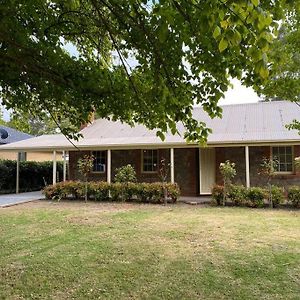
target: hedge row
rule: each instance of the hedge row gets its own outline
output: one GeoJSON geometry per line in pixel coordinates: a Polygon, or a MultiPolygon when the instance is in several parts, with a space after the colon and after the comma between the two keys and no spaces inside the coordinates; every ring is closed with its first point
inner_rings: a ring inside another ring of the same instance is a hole
{"type": "MultiPolygon", "coordinates": [[[[38,190],[42,189],[46,184],[52,182],[53,166],[51,161],[41,162],[26,161],[20,162],[20,166],[19,170],[20,172],[19,183],[20,191],[23,192],[38,190]]],[[[12,160],[0,160],[0,193],[11,193],[15,192],[16,186],[16,161],[12,160]]],[[[63,167],[63,162],[57,162],[57,170],[59,174],[59,179],[63,178],[62,177],[63,167]]]]}
{"type": "MultiPolygon", "coordinates": [[[[88,198],[89,200],[104,201],[110,200],[115,201],[133,201],[147,203],[164,203],[164,195],[163,184],[159,182],[153,183],[110,183],[100,181],[98,182],[87,182],[88,198]]],[[[85,183],[78,181],[67,181],[48,186],[43,191],[47,199],[54,199],[58,200],[65,199],[83,199],[85,194],[85,183]]],[[[180,194],[179,188],[177,184],[166,183],[168,202],[176,202],[180,194]]]]}
{"type": "MultiPolygon", "coordinates": [[[[259,207],[263,207],[268,200],[269,196],[269,191],[266,189],[258,187],[246,188],[243,186],[235,185],[231,185],[227,193],[227,199],[233,204],[237,206],[259,207]]],[[[284,196],[283,191],[280,187],[272,185],[271,189],[272,197],[273,208],[277,206],[284,201],[284,196]]],[[[213,204],[222,205],[224,192],[224,187],[219,185],[215,185],[212,190],[212,198],[213,204]]]]}
{"type": "MultiPolygon", "coordinates": [[[[265,188],[256,187],[248,188],[248,189],[243,186],[235,185],[231,185],[227,194],[227,199],[233,204],[237,206],[260,207],[264,207],[265,203],[269,201],[269,190],[265,188]]],[[[292,186],[288,189],[287,198],[288,202],[298,209],[300,206],[300,186],[292,186]]],[[[272,199],[273,208],[284,202],[285,198],[283,188],[273,185],[271,187],[272,199]]],[[[215,185],[212,190],[212,200],[213,204],[218,205],[222,205],[224,192],[224,187],[219,185],[215,185]]]]}

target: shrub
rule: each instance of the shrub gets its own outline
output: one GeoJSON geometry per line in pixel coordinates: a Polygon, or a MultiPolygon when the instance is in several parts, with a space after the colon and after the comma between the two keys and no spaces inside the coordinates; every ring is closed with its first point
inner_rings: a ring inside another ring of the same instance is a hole
{"type": "MultiPolygon", "coordinates": [[[[111,196],[111,200],[116,201],[135,201],[147,203],[164,203],[163,184],[159,182],[153,183],[115,183],[109,184],[106,182],[88,182],[88,197],[97,201],[109,200],[109,192],[111,196]]],[[[58,183],[55,185],[47,186],[43,191],[47,199],[55,199],[59,200],[65,198],[69,198],[76,199],[84,197],[85,193],[85,183],[77,181],[70,181],[68,182],[58,183]]],[[[169,202],[175,203],[181,193],[177,184],[166,183],[167,193],[169,202]]]]}
{"type": "Polygon", "coordinates": [[[142,202],[153,203],[163,203],[164,201],[163,185],[159,182],[155,182],[157,183],[144,183],[138,184],[137,189],[137,195],[138,201],[142,202]]]}
{"type": "Polygon", "coordinates": [[[169,183],[167,183],[166,186],[168,193],[168,198],[172,201],[170,202],[175,203],[180,195],[180,189],[178,184],[174,183],[175,184],[169,183]]]}
{"type": "Polygon", "coordinates": [[[284,198],[284,196],[282,188],[274,185],[271,186],[271,191],[273,207],[277,207],[279,204],[283,202],[284,198]]]}
{"type": "Polygon", "coordinates": [[[257,187],[253,187],[246,190],[246,197],[247,203],[245,203],[251,207],[263,207],[264,205],[264,200],[266,197],[266,190],[262,188],[257,187]]]}
{"type": "Polygon", "coordinates": [[[110,185],[110,192],[111,200],[114,201],[121,201],[122,199],[123,188],[122,183],[117,183],[119,182],[115,183],[114,183],[110,185]]]}
{"type": "Polygon", "coordinates": [[[58,183],[55,185],[50,185],[44,188],[43,192],[47,200],[48,199],[53,199],[59,200],[67,198],[78,199],[84,196],[85,192],[84,189],[84,185],[82,182],[78,181],[65,181],[67,182],[62,182],[58,183]]]}
{"type": "Polygon", "coordinates": [[[114,178],[115,182],[122,183],[135,182],[137,181],[136,174],[136,173],[133,167],[129,164],[127,165],[116,169],[116,174],[114,178]]]}
{"type": "Polygon", "coordinates": [[[228,197],[235,205],[240,206],[244,205],[247,193],[247,189],[244,186],[240,185],[231,185],[229,188],[228,197]]]}
{"type": "Polygon", "coordinates": [[[299,208],[300,208],[300,187],[298,186],[291,186],[288,191],[288,200],[294,207],[299,208]]]}
{"type": "Polygon", "coordinates": [[[224,187],[220,185],[214,185],[214,187],[212,189],[212,201],[213,203],[211,204],[221,205],[223,203],[224,193],[224,187]]]}
{"type": "Polygon", "coordinates": [[[46,199],[50,199],[55,200],[55,199],[59,200],[61,199],[60,192],[58,187],[53,185],[48,185],[50,186],[45,187],[43,191],[44,196],[45,194],[46,199]]]}
{"type": "MultiPolygon", "coordinates": [[[[25,161],[21,161],[20,164],[20,192],[26,192],[30,191],[39,190],[45,187],[45,182],[48,183],[52,182],[52,173],[53,163],[50,161],[43,162],[25,161]]],[[[15,192],[16,184],[16,160],[0,160],[0,193],[10,193],[15,192]]],[[[57,171],[59,175],[58,179],[62,179],[63,166],[63,162],[57,162],[57,171]]]]}
{"type": "Polygon", "coordinates": [[[77,164],[79,172],[84,178],[85,181],[84,196],[86,202],[88,198],[88,177],[91,172],[92,172],[93,168],[94,160],[94,156],[92,155],[84,155],[83,157],[78,160],[77,164]]]}
{"type": "Polygon", "coordinates": [[[88,185],[88,192],[89,200],[92,195],[95,201],[104,201],[108,199],[109,198],[110,184],[106,182],[98,181],[100,182],[89,182],[88,185]]]}
{"type": "Polygon", "coordinates": [[[84,183],[79,181],[67,181],[59,184],[60,188],[64,190],[65,198],[71,196],[71,198],[76,199],[83,197],[85,194],[85,190],[84,183]]]}
{"type": "Polygon", "coordinates": [[[232,163],[228,160],[227,159],[225,163],[220,163],[219,169],[223,179],[224,186],[223,201],[223,205],[225,205],[229,189],[231,184],[231,180],[233,179],[236,174],[235,165],[235,163],[232,163]]]}

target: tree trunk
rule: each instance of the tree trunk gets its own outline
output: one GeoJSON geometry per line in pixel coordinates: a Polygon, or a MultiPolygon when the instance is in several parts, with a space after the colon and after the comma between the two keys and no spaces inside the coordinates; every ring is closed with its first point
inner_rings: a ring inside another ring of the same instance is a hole
{"type": "Polygon", "coordinates": [[[85,185],[85,202],[87,202],[87,195],[88,197],[87,193],[88,194],[87,188],[88,190],[88,182],[86,178],[85,185]]]}
{"type": "Polygon", "coordinates": [[[272,193],[272,188],[270,182],[268,182],[269,190],[269,202],[270,208],[273,208],[272,193]]]}
{"type": "Polygon", "coordinates": [[[226,184],[227,185],[225,180],[224,181],[223,197],[223,206],[225,206],[226,200],[226,196],[227,188],[226,184]]]}

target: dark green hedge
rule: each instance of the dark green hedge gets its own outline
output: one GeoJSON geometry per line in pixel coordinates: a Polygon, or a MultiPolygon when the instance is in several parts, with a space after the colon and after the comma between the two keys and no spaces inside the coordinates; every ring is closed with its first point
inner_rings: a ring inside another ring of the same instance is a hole
{"type": "MultiPolygon", "coordinates": [[[[164,203],[164,194],[163,185],[161,182],[149,183],[135,183],[131,182],[125,183],[110,183],[98,181],[99,182],[88,182],[87,185],[88,197],[90,200],[101,201],[123,201],[147,203],[164,203]]],[[[78,181],[67,181],[48,186],[43,191],[47,199],[54,199],[58,200],[63,199],[83,199],[85,195],[85,183],[78,181]]],[[[165,185],[167,192],[168,202],[175,203],[180,195],[180,190],[178,184],[166,183],[165,185]]]]}
{"type": "MultiPolygon", "coordinates": [[[[20,162],[20,178],[19,184],[20,192],[25,192],[39,190],[45,187],[44,178],[47,184],[52,183],[52,168],[53,166],[52,161],[40,162],[26,161],[24,162],[20,162]]],[[[0,160],[0,194],[9,193],[14,193],[16,188],[16,161],[10,160],[0,160]]],[[[62,179],[63,166],[63,162],[57,162],[57,171],[59,174],[58,180],[62,179]]]]}

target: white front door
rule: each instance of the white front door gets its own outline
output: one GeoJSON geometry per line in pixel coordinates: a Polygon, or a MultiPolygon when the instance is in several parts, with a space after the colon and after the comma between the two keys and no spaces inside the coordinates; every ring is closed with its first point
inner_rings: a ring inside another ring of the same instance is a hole
{"type": "Polygon", "coordinates": [[[213,186],[215,183],[216,170],[214,169],[216,168],[215,163],[215,148],[202,148],[200,149],[199,150],[199,158],[200,186],[200,195],[206,195],[211,194],[211,190],[213,186]]]}

